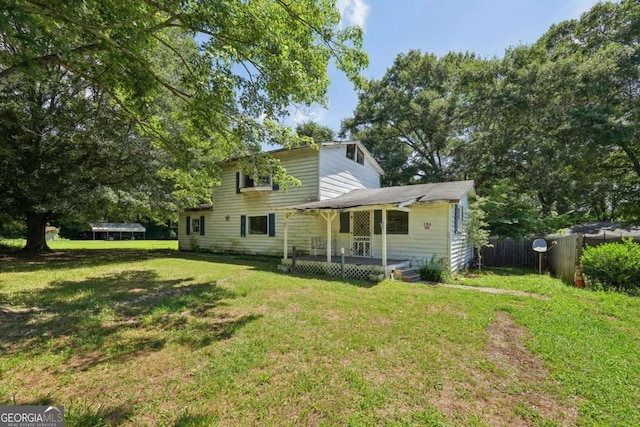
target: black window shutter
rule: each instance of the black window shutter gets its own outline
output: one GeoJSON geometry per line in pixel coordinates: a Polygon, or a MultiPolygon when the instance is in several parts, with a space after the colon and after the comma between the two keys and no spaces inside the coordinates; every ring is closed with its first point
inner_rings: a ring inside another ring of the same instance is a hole
{"type": "Polygon", "coordinates": [[[192,217],[188,216],[186,218],[186,234],[189,235],[191,234],[191,218],[192,217]]]}
{"type": "Polygon", "coordinates": [[[269,237],[275,237],[276,229],[275,213],[270,213],[268,216],[268,233],[269,237]]]}
{"type": "Polygon", "coordinates": [[[456,204],[454,206],[454,214],[453,212],[454,218],[454,232],[457,233],[458,231],[458,212],[459,206],[460,205],[456,204]]]}
{"type": "Polygon", "coordinates": [[[382,234],[381,221],[382,223],[382,211],[380,210],[374,210],[374,235],[378,235],[382,234]]]}
{"type": "Polygon", "coordinates": [[[204,216],[200,216],[200,235],[205,235],[205,218],[204,216]]]}
{"type": "Polygon", "coordinates": [[[275,181],[274,182],[272,177],[272,179],[272,190],[274,191],[278,191],[280,189],[279,184],[278,185],[275,181]]]}
{"type": "Polygon", "coordinates": [[[238,195],[241,191],[240,190],[240,172],[236,172],[236,192],[238,195]]]}
{"type": "Polygon", "coordinates": [[[241,237],[245,237],[246,235],[246,215],[241,215],[240,228],[240,233],[241,237]]]}
{"type": "Polygon", "coordinates": [[[349,233],[350,231],[350,213],[348,212],[341,212],[339,218],[340,222],[340,226],[339,233],[349,233]]]}

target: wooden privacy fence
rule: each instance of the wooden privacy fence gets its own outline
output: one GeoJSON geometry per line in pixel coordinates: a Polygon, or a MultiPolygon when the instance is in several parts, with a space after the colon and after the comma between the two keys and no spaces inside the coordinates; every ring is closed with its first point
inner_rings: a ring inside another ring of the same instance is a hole
{"type": "MultiPolygon", "coordinates": [[[[533,239],[525,239],[518,241],[511,239],[500,240],[492,237],[489,242],[494,246],[482,248],[483,265],[489,267],[510,267],[528,269],[537,271],[539,267],[539,253],[532,250],[533,239]]],[[[568,283],[573,283],[576,264],[579,262],[584,240],[583,234],[572,234],[547,240],[548,251],[543,254],[543,271],[549,270],[553,274],[561,278],[568,283]]]]}
{"type": "Polygon", "coordinates": [[[570,283],[574,282],[575,267],[579,262],[582,250],[584,238],[582,234],[573,234],[548,240],[548,245],[552,248],[548,253],[550,271],[556,276],[562,278],[565,282],[570,283]]]}
{"type": "Polygon", "coordinates": [[[494,247],[482,247],[482,265],[489,267],[510,267],[537,270],[539,265],[539,257],[538,253],[532,250],[532,244],[533,240],[525,239],[518,241],[511,239],[506,239],[500,240],[496,238],[491,238],[490,243],[494,247]]]}

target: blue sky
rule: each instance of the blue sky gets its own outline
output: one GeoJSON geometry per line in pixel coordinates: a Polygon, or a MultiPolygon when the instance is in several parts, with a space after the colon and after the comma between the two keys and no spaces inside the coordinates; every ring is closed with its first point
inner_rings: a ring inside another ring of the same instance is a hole
{"type": "MultiPolygon", "coordinates": [[[[578,18],[599,0],[338,0],[338,6],[342,12],[343,23],[350,25],[361,25],[364,29],[364,47],[371,63],[364,73],[367,78],[379,79],[392,64],[396,56],[411,49],[417,49],[440,56],[452,51],[469,51],[484,57],[501,57],[507,47],[522,44],[531,44],[546,32],[551,25],[565,20],[578,18]]],[[[357,104],[357,94],[348,80],[338,70],[330,69],[331,86],[329,92],[329,108],[314,107],[309,109],[294,109],[286,122],[293,125],[299,121],[314,120],[338,132],[342,119],[350,117],[357,104]]]]}

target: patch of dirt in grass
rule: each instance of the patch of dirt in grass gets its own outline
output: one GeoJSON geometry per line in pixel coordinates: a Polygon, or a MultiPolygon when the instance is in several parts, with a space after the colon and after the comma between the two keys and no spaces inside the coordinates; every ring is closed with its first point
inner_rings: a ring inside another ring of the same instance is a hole
{"type": "Polygon", "coordinates": [[[491,288],[462,285],[452,284],[438,283],[437,286],[455,289],[466,290],[485,293],[496,294],[503,294],[514,295],[519,296],[530,297],[537,299],[547,300],[550,298],[547,296],[529,292],[507,289],[491,288]]]}
{"type": "Polygon", "coordinates": [[[505,312],[497,312],[493,321],[487,329],[487,346],[485,352],[485,359],[477,363],[475,368],[470,372],[462,372],[459,379],[446,376],[439,395],[430,401],[451,418],[462,419],[463,422],[478,418],[488,425],[495,426],[525,426],[548,425],[570,426],[575,424],[577,417],[577,410],[574,402],[569,402],[558,396],[555,391],[559,387],[549,379],[550,374],[540,359],[527,350],[525,343],[529,338],[528,332],[520,326],[505,312]]]}

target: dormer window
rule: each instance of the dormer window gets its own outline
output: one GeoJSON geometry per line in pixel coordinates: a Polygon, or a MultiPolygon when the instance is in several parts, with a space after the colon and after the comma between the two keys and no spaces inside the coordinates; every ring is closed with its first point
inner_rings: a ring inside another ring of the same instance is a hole
{"type": "Polygon", "coordinates": [[[356,145],[358,144],[348,144],[346,147],[346,157],[357,162],[358,163],[362,165],[364,165],[364,152],[356,145]]]}

